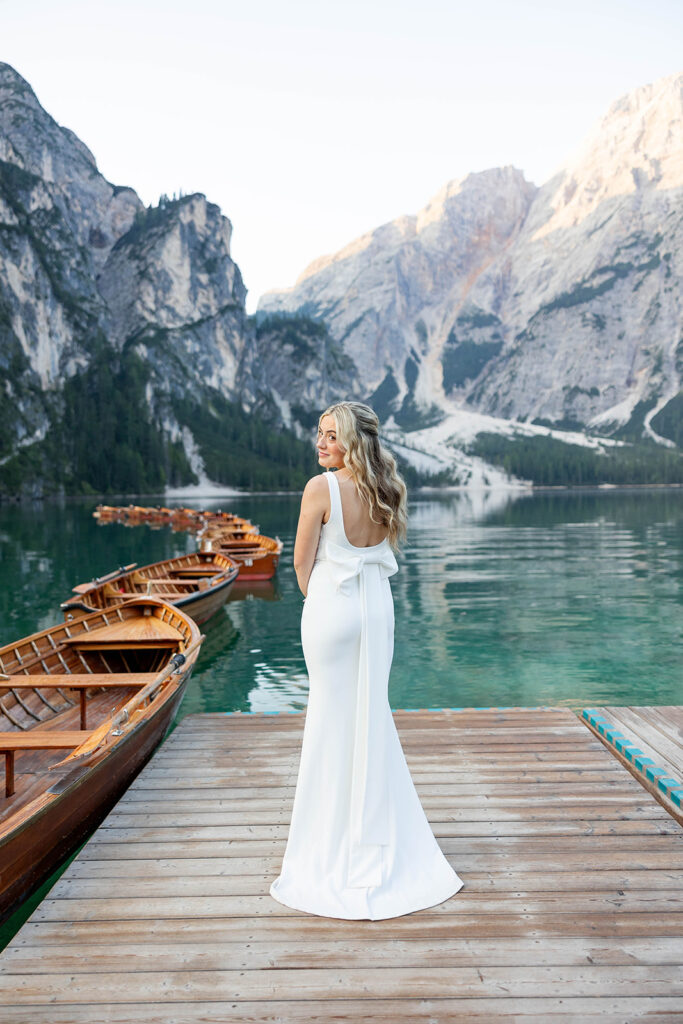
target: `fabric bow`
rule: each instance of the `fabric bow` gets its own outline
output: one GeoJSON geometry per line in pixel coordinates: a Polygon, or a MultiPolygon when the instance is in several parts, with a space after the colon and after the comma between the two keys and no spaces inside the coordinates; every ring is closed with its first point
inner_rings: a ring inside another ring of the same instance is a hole
{"type": "Polygon", "coordinates": [[[325,545],[324,558],[331,564],[333,571],[332,575],[338,591],[351,596],[350,581],[356,577],[368,566],[377,566],[379,571],[379,577],[385,579],[399,571],[395,556],[388,544],[373,548],[369,548],[365,551],[357,549],[351,551],[329,540],[325,545]]]}

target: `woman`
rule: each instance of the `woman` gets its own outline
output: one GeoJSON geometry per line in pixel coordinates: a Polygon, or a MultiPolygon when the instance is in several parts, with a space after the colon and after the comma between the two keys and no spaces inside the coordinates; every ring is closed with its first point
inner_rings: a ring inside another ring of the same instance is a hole
{"type": "Polygon", "coordinates": [[[399,570],[392,550],[406,532],[406,487],[397,472],[394,458],[379,445],[378,418],[368,405],[342,401],[325,410],[319,421],[317,447],[319,463],[328,471],[309,480],[304,490],[294,552],[295,571],[305,601],[300,629],[310,685],[299,769],[288,840],[279,877],[272,882],[269,894],[288,907],[327,917],[374,920],[398,916],[443,902],[464,884],[445,859],[433,835],[412,781],[388,703],[388,682],[393,650],[394,616],[389,577],[399,570]]]}

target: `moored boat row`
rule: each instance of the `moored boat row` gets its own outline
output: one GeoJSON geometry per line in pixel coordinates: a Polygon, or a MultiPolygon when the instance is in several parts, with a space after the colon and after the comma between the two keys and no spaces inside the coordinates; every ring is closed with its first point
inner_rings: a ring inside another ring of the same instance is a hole
{"type": "Polygon", "coordinates": [[[198,534],[201,552],[221,553],[236,562],[239,568],[238,582],[267,580],[272,578],[277,569],[282,549],[282,543],[279,538],[272,538],[259,533],[257,526],[234,514],[220,511],[198,510],[187,508],[170,509],[159,507],[99,505],[93,514],[100,523],[120,522],[130,526],[143,524],[152,525],[166,524],[175,529],[183,529],[198,534]]]}
{"type": "Polygon", "coordinates": [[[258,527],[250,523],[250,521],[235,514],[217,511],[197,510],[185,507],[169,508],[161,506],[151,507],[134,505],[122,506],[111,506],[100,504],[92,515],[102,523],[121,522],[131,525],[149,524],[154,525],[170,525],[182,530],[200,532],[208,524],[221,525],[224,529],[239,532],[258,532],[258,527]]]}

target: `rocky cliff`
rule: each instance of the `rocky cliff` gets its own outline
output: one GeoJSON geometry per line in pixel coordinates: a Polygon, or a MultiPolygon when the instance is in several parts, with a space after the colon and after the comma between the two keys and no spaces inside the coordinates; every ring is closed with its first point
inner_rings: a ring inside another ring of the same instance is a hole
{"type": "MultiPolygon", "coordinates": [[[[156,490],[201,479],[247,486],[299,486],[309,470],[310,450],[285,429],[292,419],[286,412],[292,378],[306,379],[305,389],[291,387],[301,401],[319,405],[342,382],[323,366],[317,346],[307,344],[313,331],[333,356],[337,349],[325,330],[300,318],[295,325],[276,319],[259,331],[245,314],[246,288],[230,254],[231,224],[218,207],[199,194],[171,200],[163,196],[158,206],[146,208],[131,188],[112,185],[99,173],[94,156],[72,132],[58,124],[42,107],[27,82],[6,63],[0,66],[0,365],[3,394],[0,427],[0,491],[156,490]],[[295,343],[285,372],[282,356],[295,343]]],[[[351,366],[340,354],[340,373],[351,366]]]]}
{"type": "Polygon", "coordinates": [[[417,216],[403,217],[362,237],[339,252],[312,263],[290,291],[266,294],[259,305],[263,311],[297,311],[325,319],[332,334],[360,368],[366,394],[406,432],[448,421],[433,437],[451,436],[457,444],[474,431],[509,431],[509,423],[534,422],[561,429],[647,437],[664,442],[677,437],[683,364],[681,282],[683,271],[683,74],[639,89],[615,103],[564,167],[539,190],[512,167],[487,171],[451,183],[417,216]]]}

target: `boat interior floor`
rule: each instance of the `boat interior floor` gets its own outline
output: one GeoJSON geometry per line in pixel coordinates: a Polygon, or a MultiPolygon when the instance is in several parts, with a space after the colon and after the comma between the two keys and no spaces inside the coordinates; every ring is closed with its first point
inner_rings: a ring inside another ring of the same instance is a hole
{"type": "MultiPolygon", "coordinates": [[[[70,769],[48,771],[49,766],[61,760],[69,752],[65,750],[19,750],[15,756],[15,792],[10,798],[4,797],[4,785],[0,784],[0,825],[18,810],[43,793],[70,769]]],[[[113,710],[118,709],[136,692],[136,688],[122,686],[88,694],[88,729],[96,729],[111,715],[113,710]]],[[[75,704],[62,712],[37,723],[34,728],[42,730],[80,730],[80,711],[77,696],[75,704]]],[[[31,729],[20,734],[29,737],[31,729]]]]}

